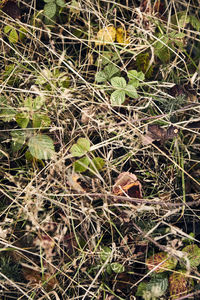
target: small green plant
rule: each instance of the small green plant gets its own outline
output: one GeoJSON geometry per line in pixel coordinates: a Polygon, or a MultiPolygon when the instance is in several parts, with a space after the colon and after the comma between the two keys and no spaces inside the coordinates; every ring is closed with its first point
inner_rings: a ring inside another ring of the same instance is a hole
{"type": "Polygon", "coordinates": [[[110,276],[112,273],[113,272],[117,274],[121,273],[125,271],[125,267],[122,264],[114,262],[110,262],[110,259],[112,251],[109,247],[105,246],[106,247],[102,247],[102,249],[100,253],[100,259],[102,263],[105,263],[108,259],[108,262],[106,266],[106,271],[110,276]]]}
{"type": "Polygon", "coordinates": [[[125,79],[125,78],[121,76],[116,76],[120,73],[118,69],[115,65],[111,64],[110,64],[105,67],[103,71],[98,72],[95,77],[97,83],[102,83],[110,81],[112,89],[116,89],[111,94],[110,101],[111,99],[111,104],[114,106],[123,104],[127,95],[131,98],[138,98],[138,95],[136,90],[141,84],[141,82],[143,82],[145,77],[143,72],[138,72],[135,70],[129,70],[127,74],[129,79],[128,84],[125,79]]]}
{"type": "Polygon", "coordinates": [[[90,142],[88,139],[84,138],[79,138],[75,144],[71,147],[70,151],[73,157],[81,157],[80,159],[76,160],[73,164],[75,172],[79,172],[81,173],[87,171],[88,169],[90,173],[94,174],[102,169],[105,163],[102,157],[94,157],[94,156],[91,151],[90,146],[90,142]]]}
{"type": "Polygon", "coordinates": [[[25,37],[26,32],[25,28],[21,27],[17,28],[17,25],[15,25],[15,27],[11,25],[8,25],[4,26],[4,32],[7,36],[10,44],[15,44],[19,41],[23,41],[23,40],[25,37]]]}
{"type": "Polygon", "coordinates": [[[65,7],[66,4],[64,0],[44,0],[45,3],[44,8],[44,13],[47,18],[52,19],[57,13],[60,7],[61,8],[65,7]]]}
{"type": "Polygon", "coordinates": [[[37,85],[41,85],[47,90],[54,90],[58,88],[64,89],[69,87],[70,83],[69,77],[67,73],[65,72],[61,72],[59,68],[54,68],[52,71],[46,68],[41,71],[40,75],[38,75],[35,81],[35,82],[37,85]]]}
{"type": "Polygon", "coordinates": [[[40,130],[50,126],[51,121],[47,114],[43,110],[42,112],[42,107],[44,104],[45,99],[40,97],[32,98],[28,96],[19,108],[24,112],[18,112],[18,109],[14,109],[7,105],[6,98],[2,97],[0,99],[1,106],[0,115],[0,119],[4,121],[4,122],[8,122],[14,119],[21,128],[21,129],[14,130],[11,132],[12,142],[12,149],[14,152],[19,151],[24,145],[27,145],[31,155],[37,159],[48,159],[52,157],[55,153],[53,140],[45,134],[37,133],[38,128],[40,130]],[[24,130],[30,128],[33,130],[24,130]]]}

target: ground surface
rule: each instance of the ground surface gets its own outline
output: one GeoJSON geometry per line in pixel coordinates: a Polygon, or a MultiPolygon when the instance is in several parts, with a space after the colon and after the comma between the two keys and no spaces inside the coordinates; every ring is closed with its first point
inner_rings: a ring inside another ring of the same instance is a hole
{"type": "Polygon", "coordinates": [[[199,212],[200,204],[200,138],[199,134],[200,122],[199,87],[200,72],[199,63],[200,53],[199,32],[200,28],[199,1],[188,1],[91,1],[38,0],[12,1],[0,1],[1,8],[0,65],[0,144],[0,242],[1,246],[0,265],[1,299],[190,299],[199,299],[200,250],[199,246],[200,228],[199,212]]]}

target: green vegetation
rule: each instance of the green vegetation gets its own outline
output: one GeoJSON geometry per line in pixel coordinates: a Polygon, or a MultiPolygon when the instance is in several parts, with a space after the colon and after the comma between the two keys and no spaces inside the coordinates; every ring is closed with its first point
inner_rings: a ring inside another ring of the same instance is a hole
{"type": "Polygon", "coordinates": [[[200,298],[200,221],[199,217],[200,199],[200,141],[199,128],[200,42],[199,38],[200,22],[200,8],[198,0],[184,1],[115,1],[45,0],[9,1],[0,1],[1,18],[0,103],[0,282],[0,299],[83,299],[123,300],[130,299],[143,300],[200,298]]]}

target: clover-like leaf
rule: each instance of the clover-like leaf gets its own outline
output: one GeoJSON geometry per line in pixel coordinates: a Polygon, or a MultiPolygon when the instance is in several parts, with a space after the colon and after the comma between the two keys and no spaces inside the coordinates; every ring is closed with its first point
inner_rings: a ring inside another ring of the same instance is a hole
{"type": "Polygon", "coordinates": [[[46,160],[52,158],[55,153],[53,140],[48,136],[43,134],[39,134],[30,138],[28,144],[29,150],[32,156],[38,159],[44,159],[46,160]]]}
{"type": "Polygon", "coordinates": [[[114,77],[111,79],[111,83],[113,87],[120,89],[124,89],[126,86],[126,82],[124,78],[122,77],[114,77]]]}
{"type": "Polygon", "coordinates": [[[88,168],[88,164],[89,166],[90,161],[88,157],[84,157],[79,159],[73,163],[75,173],[76,172],[85,172],[88,168]]]}
{"type": "Polygon", "coordinates": [[[78,142],[72,146],[70,150],[71,153],[73,157],[79,157],[85,155],[90,149],[90,141],[88,139],[84,138],[80,138],[76,141],[78,142]]]}
{"type": "Polygon", "coordinates": [[[118,90],[114,91],[111,95],[111,103],[113,106],[117,105],[117,106],[122,104],[125,100],[125,91],[123,90],[118,90]]]}
{"type": "Polygon", "coordinates": [[[125,89],[125,92],[129,97],[134,98],[138,98],[138,96],[137,92],[135,88],[132,84],[128,84],[125,89]]]}
{"type": "Polygon", "coordinates": [[[95,173],[97,172],[95,171],[100,171],[103,167],[105,163],[104,159],[100,157],[95,157],[94,159],[93,157],[91,164],[90,162],[89,168],[90,172],[95,173]]]}

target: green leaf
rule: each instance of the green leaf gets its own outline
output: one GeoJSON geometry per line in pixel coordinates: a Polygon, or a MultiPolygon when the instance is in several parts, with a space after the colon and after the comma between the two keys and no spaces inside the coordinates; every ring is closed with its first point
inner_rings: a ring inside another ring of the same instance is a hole
{"type": "Polygon", "coordinates": [[[167,64],[170,60],[170,50],[166,47],[161,48],[163,49],[155,49],[155,55],[160,59],[162,63],[167,64]]]}
{"type": "Polygon", "coordinates": [[[110,264],[112,271],[113,271],[118,274],[119,273],[125,272],[123,271],[125,270],[124,266],[118,263],[112,263],[110,264]]]}
{"type": "Polygon", "coordinates": [[[125,91],[123,90],[118,90],[114,91],[111,95],[111,103],[113,106],[117,105],[121,105],[125,100],[125,91]]]}
{"type": "Polygon", "coordinates": [[[118,67],[117,67],[113,64],[108,64],[104,69],[105,74],[107,75],[107,79],[110,80],[115,74],[119,73],[119,71],[118,67]]]}
{"type": "Polygon", "coordinates": [[[4,25],[4,33],[6,34],[13,29],[12,28],[10,25],[6,25],[5,27],[4,25]]]}
{"type": "Polygon", "coordinates": [[[144,73],[142,71],[138,72],[135,70],[131,70],[127,72],[128,78],[131,79],[136,79],[142,81],[144,81],[145,77],[144,73]]]}
{"type": "Polygon", "coordinates": [[[198,31],[200,31],[200,20],[195,17],[197,16],[191,15],[190,18],[190,23],[194,28],[195,29],[198,31]]]}
{"type": "Polygon", "coordinates": [[[56,0],[56,4],[60,7],[65,7],[66,4],[64,0],[56,0]]]}
{"type": "Polygon", "coordinates": [[[11,108],[4,108],[0,110],[0,119],[5,122],[10,122],[14,118],[16,114],[15,110],[14,110],[11,108]]]}
{"type": "Polygon", "coordinates": [[[144,282],[140,282],[138,286],[137,285],[137,289],[136,296],[138,296],[142,297],[144,292],[146,291],[147,283],[144,282]]]}
{"type": "Polygon", "coordinates": [[[13,28],[10,32],[8,38],[10,43],[17,43],[18,41],[18,35],[17,31],[13,28]]]}
{"type": "Polygon", "coordinates": [[[44,0],[45,3],[54,3],[56,1],[54,0],[44,0]]]}
{"type": "Polygon", "coordinates": [[[33,128],[41,128],[50,126],[51,122],[50,118],[46,115],[37,113],[34,113],[33,116],[32,120],[33,124],[33,128]]]}
{"type": "Polygon", "coordinates": [[[112,250],[108,247],[106,246],[104,247],[103,247],[101,252],[100,253],[100,259],[103,261],[101,262],[105,262],[111,255],[112,250]]]}
{"type": "Polygon", "coordinates": [[[168,287],[168,280],[167,276],[163,278],[161,277],[160,279],[157,275],[157,277],[151,279],[149,283],[147,284],[146,289],[148,291],[151,293],[151,296],[154,300],[154,298],[158,298],[160,299],[165,293],[168,287]]]}
{"type": "Polygon", "coordinates": [[[24,112],[22,113],[17,113],[15,117],[17,124],[22,128],[26,128],[28,124],[30,119],[29,118],[29,114],[24,112]]]}
{"type": "Polygon", "coordinates": [[[122,77],[115,77],[111,79],[111,83],[113,87],[123,89],[126,87],[126,82],[124,78],[122,77]]]}
{"type": "Polygon", "coordinates": [[[79,138],[76,144],[75,144],[71,147],[70,151],[73,157],[79,157],[86,154],[90,149],[90,141],[88,139],[84,138],[79,138]]]}
{"type": "Polygon", "coordinates": [[[73,163],[74,168],[75,172],[85,172],[88,168],[88,164],[89,166],[90,161],[88,157],[84,157],[82,158],[81,158],[73,163]]]}
{"type": "Polygon", "coordinates": [[[132,84],[128,84],[125,89],[125,92],[129,97],[134,98],[138,98],[138,96],[137,92],[135,88],[132,84]]]}
{"type": "Polygon", "coordinates": [[[196,267],[200,265],[200,249],[196,244],[192,244],[187,246],[182,249],[182,252],[186,252],[187,254],[187,259],[189,259],[190,265],[190,267],[196,267]]]}
{"type": "Polygon", "coordinates": [[[89,169],[91,173],[92,171],[92,174],[97,172],[98,171],[102,170],[102,169],[105,164],[105,162],[103,158],[99,157],[95,157],[94,159],[93,157],[91,164],[90,162],[89,169]]]}
{"type": "Polygon", "coordinates": [[[12,140],[12,149],[15,153],[15,151],[19,151],[22,147],[24,145],[26,138],[26,133],[22,130],[15,130],[17,131],[13,131],[11,132],[12,140]]]}
{"type": "Polygon", "coordinates": [[[101,71],[95,74],[95,80],[98,84],[99,83],[107,81],[107,76],[105,72],[103,71],[101,71]]]}
{"type": "Polygon", "coordinates": [[[95,74],[95,78],[96,82],[101,83],[99,82],[104,82],[111,79],[112,77],[118,73],[119,73],[119,71],[117,67],[113,64],[110,64],[106,66],[103,71],[101,71],[95,74]]]}
{"type": "Polygon", "coordinates": [[[29,150],[32,156],[36,158],[41,160],[44,159],[46,160],[52,158],[52,157],[55,153],[53,140],[48,136],[46,135],[39,134],[30,138],[28,144],[29,150]]]}
{"type": "Polygon", "coordinates": [[[56,12],[56,4],[55,2],[51,2],[46,4],[45,3],[44,10],[44,15],[49,18],[51,19],[51,18],[55,16],[56,12]]]}

